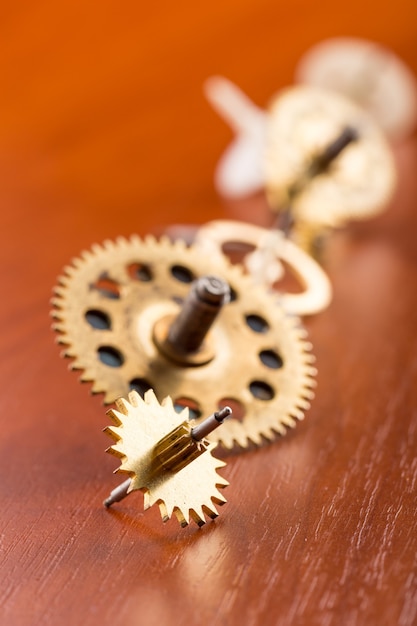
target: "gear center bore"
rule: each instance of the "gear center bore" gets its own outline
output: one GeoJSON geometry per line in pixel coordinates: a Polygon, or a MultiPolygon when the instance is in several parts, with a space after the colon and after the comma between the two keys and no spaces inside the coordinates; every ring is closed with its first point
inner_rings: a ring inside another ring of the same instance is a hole
{"type": "Polygon", "coordinates": [[[188,294],[178,315],[167,315],[156,322],[153,329],[153,341],[162,355],[178,364],[185,366],[198,366],[206,364],[214,358],[215,353],[210,340],[210,336],[208,332],[221,310],[222,306],[230,301],[231,293],[229,285],[223,280],[215,276],[203,276],[194,282],[188,294]]]}

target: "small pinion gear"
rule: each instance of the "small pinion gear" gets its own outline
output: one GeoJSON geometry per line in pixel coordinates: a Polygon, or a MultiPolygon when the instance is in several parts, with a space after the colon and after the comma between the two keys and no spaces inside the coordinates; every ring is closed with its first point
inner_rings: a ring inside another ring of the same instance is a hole
{"type": "Polygon", "coordinates": [[[188,421],[188,407],[179,413],[175,411],[171,398],[167,396],[160,405],[153,391],[149,390],[142,399],[136,391],[129,392],[129,401],[120,398],[116,402],[117,409],[112,409],[107,412],[115,424],[106,428],[105,432],[116,441],[107,451],[121,459],[121,464],[116,471],[128,474],[132,478],[127,493],[140,489],[144,494],[144,506],[145,510],[157,502],[164,522],[168,521],[174,513],[182,527],[188,525],[191,517],[200,527],[206,523],[205,514],[213,519],[219,515],[214,504],[222,505],[227,501],[218,490],[230,484],[216,472],[225,463],[211,455],[216,444],[205,439],[193,445],[199,455],[190,456],[188,450],[191,439],[183,434],[176,436],[178,431],[194,423],[188,421]],[[181,444],[191,460],[186,464],[183,457],[180,469],[167,469],[166,460],[174,448],[177,457],[177,451],[181,444]]]}

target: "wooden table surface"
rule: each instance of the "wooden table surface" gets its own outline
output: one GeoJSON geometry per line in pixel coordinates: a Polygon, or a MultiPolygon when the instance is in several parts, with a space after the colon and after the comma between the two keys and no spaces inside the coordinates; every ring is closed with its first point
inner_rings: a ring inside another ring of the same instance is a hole
{"type": "Polygon", "coordinates": [[[4,4],[0,10],[0,167],[2,307],[1,314],[0,567],[0,623],[8,626],[201,624],[262,626],[277,625],[411,625],[417,623],[416,449],[417,437],[417,190],[415,137],[395,148],[400,183],[393,203],[381,218],[348,229],[331,240],[324,263],[334,286],[334,299],[328,310],[306,321],[319,367],[317,395],[304,423],[273,445],[230,457],[223,473],[231,483],[220,518],[200,529],[193,525],[182,531],[175,519],[163,526],[157,508],[142,514],[140,493],[107,512],[101,501],[120,480],[111,473],[118,463],[103,452],[109,443],[101,430],[109,422],[99,397],[91,397],[60,357],[50,328],[49,303],[52,288],[63,266],[83,249],[108,237],[160,230],[169,223],[198,223],[227,216],[261,223],[267,217],[262,197],[228,203],[217,197],[211,180],[215,164],[231,135],[202,98],[202,82],[216,72],[236,81],[262,106],[279,87],[291,83],[296,62],[310,45],[328,36],[357,35],[385,43],[417,71],[415,5],[409,0],[392,3],[334,2],[213,1],[199,6],[181,1],[142,5],[138,3],[22,1],[4,4]]]}

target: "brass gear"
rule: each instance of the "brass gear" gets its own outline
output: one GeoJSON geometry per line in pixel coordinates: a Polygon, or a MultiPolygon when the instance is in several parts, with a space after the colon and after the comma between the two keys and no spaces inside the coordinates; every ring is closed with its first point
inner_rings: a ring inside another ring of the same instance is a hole
{"type": "Polygon", "coordinates": [[[108,414],[116,425],[105,428],[105,432],[116,441],[107,451],[121,459],[121,464],[116,471],[128,474],[131,480],[127,493],[137,490],[144,492],[144,510],[150,508],[153,504],[158,503],[163,521],[168,521],[174,512],[182,527],[188,525],[190,517],[201,527],[205,522],[205,514],[213,519],[219,515],[214,504],[222,505],[227,501],[217,489],[226,487],[229,483],[217,473],[217,469],[224,466],[224,462],[212,456],[212,452],[217,444],[204,440],[195,446],[202,446],[201,454],[177,471],[168,471],[158,463],[158,446],[164,438],[188,420],[188,408],[183,409],[179,414],[174,408],[171,398],[167,397],[159,404],[153,391],[149,390],[142,399],[136,391],[129,392],[129,401],[120,398],[116,402],[117,409],[111,409],[108,414]]]}
{"type": "Polygon", "coordinates": [[[273,99],[270,109],[265,167],[266,191],[272,209],[278,212],[290,203],[295,222],[305,222],[321,228],[330,228],[342,226],[350,219],[368,219],[380,213],[386,206],[393,194],[396,182],[396,172],[392,154],[382,132],[374,121],[365,111],[343,96],[333,92],[303,85],[284,89],[273,99]],[[346,147],[327,171],[311,178],[307,174],[312,161],[348,126],[358,131],[358,140],[346,147]],[[305,181],[295,198],[289,198],[290,190],[298,182],[305,181]]]}
{"type": "Polygon", "coordinates": [[[306,334],[298,318],[286,314],[277,298],[243,274],[240,266],[233,266],[222,256],[209,257],[180,241],[173,243],[166,238],[158,240],[150,236],[143,240],[133,235],[129,240],[123,238],[94,246],[66,267],[60,279],[53,302],[56,331],[60,333],[58,341],[65,346],[64,356],[74,359],[70,368],[82,370],[81,380],[92,382],[92,393],[104,393],[104,403],[111,403],[136,388],[141,394],[152,387],[159,398],[171,396],[176,405],[195,407],[194,417],[206,416],[217,406],[231,405],[237,419],[231,419],[209,437],[231,449],[235,443],[245,448],[251,441],[258,446],[264,438],[271,441],[277,434],[284,435],[287,427],[293,427],[309,407],[316,370],[312,365],[314,358],[310,353],[311,345],[305,340],[306,334]],[[209,362],[199,366],[189,367],[168,360],[157,349],[153,337],[156,322],[168,315],[176,315],[189,290],[191,281],[208,273],[217,275],[231,285],[232,301],[224,307],[207,338],[214,356],[209,362]],[[98,321],[102,328],[91,327],[94,315],[98,321]]]}

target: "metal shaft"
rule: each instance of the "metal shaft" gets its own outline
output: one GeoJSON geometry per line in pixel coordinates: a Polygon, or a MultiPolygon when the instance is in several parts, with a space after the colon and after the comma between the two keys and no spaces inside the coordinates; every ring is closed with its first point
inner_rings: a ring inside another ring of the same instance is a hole
{"type": "Polygon", "coordinates": [[[105,499],[103,503],[106,508],[110,507],[114,503],[119,501],[123,499],[128,495],[128,491],[131,481],[130,477],[120,485],[110,492],[110,496],[106,499],[105,499]]]}
{"type": "Polygon", "coordinates": [[[204,420],[204,421],[197,426],[193,428],[191,432],[192,438],[196,441],[200,441],[220,426],[221,426],[225,419],[232,414],[232,409],[227,406],[216,412],[215,412],[204,420]]]}
{"type": "Polygon", "coordinates": [[[224,280],[214,276],[205,276],[194,282],[179,314],[172,323],[166,340],[173,350],[182,353],[189,353],[197,351],[202,344],[207,333],[224,304],[230,300],[230,288],[224,280]]]}
{"type": "Polygon", "coordinates": [[[335,140],[325,148],[325,150],[319,155],[315,157],[309,173],[311,177],[319,174],[326,170],[330,165],[341,153],[349,144],[357,140],[359,136],[357,131],[353,127],[347,126],[335,140]]]}
{"type": "Polygon", "coordinates": [[[298,194],[302,192],[311,180],[311,179],[320,174],[324,173],[331,164],[342,152],[349,144],[357,140],[359,137],[357,130],[352,127],[348,126],[343,130],[338,137],[325,148],[322,153],[315,156],[312,162],[304,174],[292,184],[288,191],[288,204],[282,207],[274,226],[277,227],[288,236],[294,225],[294,217],[292,207],[292,203],[298,194]]]}

